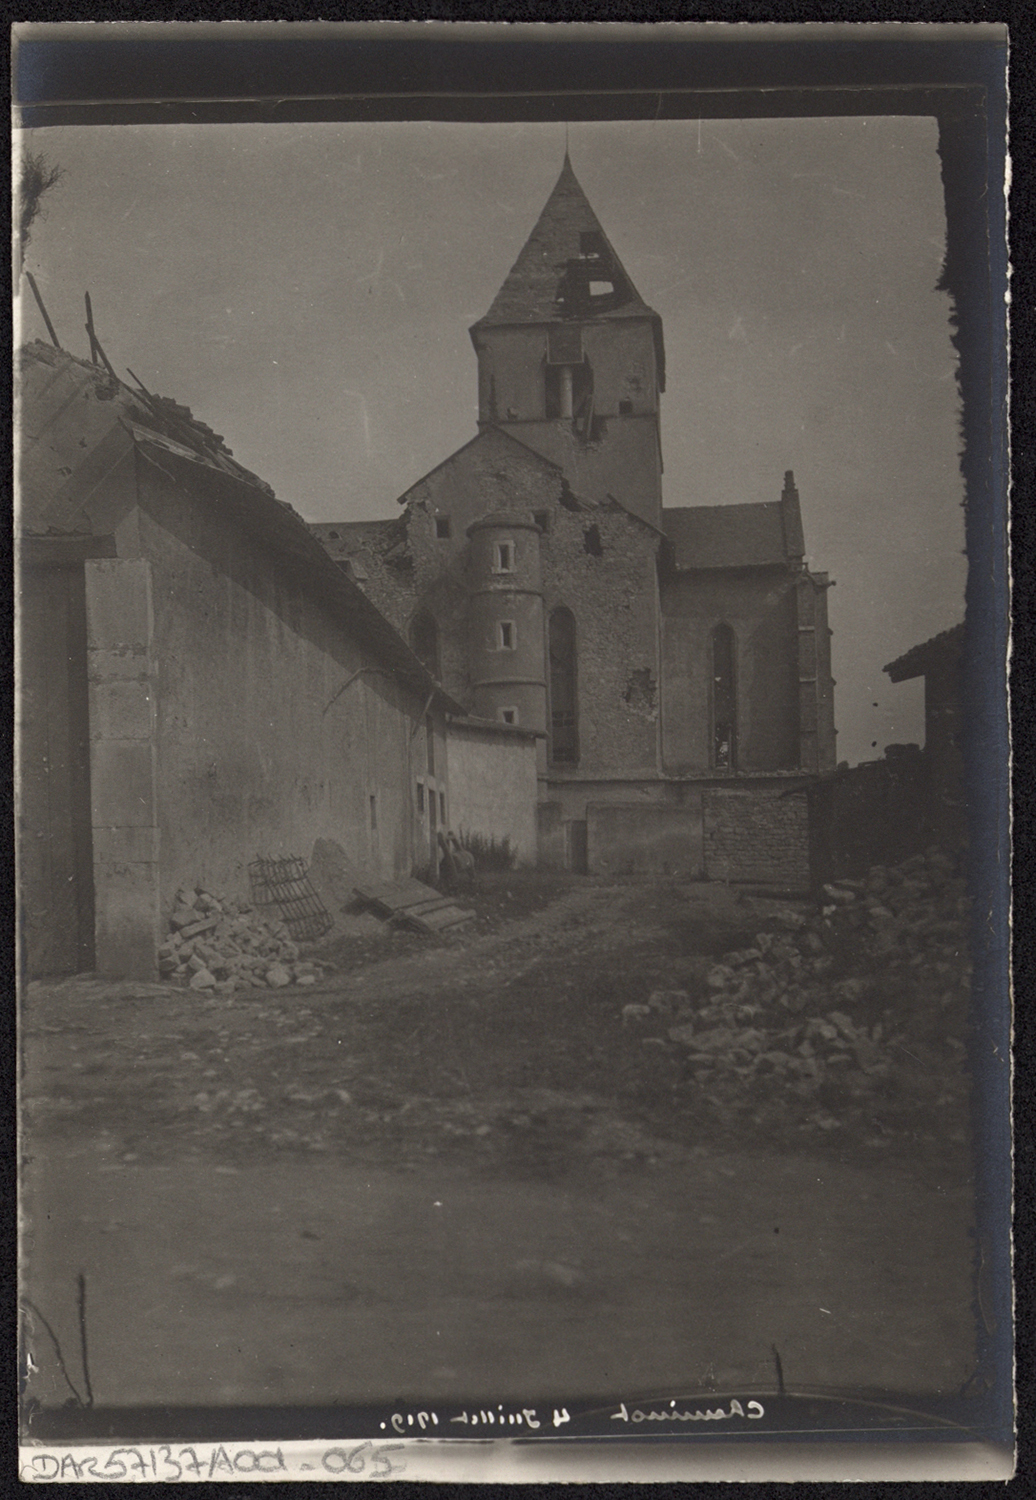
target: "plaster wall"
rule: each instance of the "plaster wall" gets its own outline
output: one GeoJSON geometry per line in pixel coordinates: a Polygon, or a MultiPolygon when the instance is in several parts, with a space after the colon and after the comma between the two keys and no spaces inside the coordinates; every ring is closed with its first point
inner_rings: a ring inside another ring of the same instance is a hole
{"type": "Polygon", "coordinates": [[[626,876],[698,879],[704,875],[702,795],[698,794],[685,800],[682,807],[645,804],[589,804],[586,809],[588,868],[590,874],[608,876],[626,876]]]}
{"type": "Polygon", "coordinates": [[[89,708],[91,826],[95,920],[94,947],[97,972],[108,977],[156,978],[159,923],[161,838],[157,794],[157,664],[151,568],[144,559],[89,559],[84,563],[87,633],[87,675],[89,708]]]}
{"type": "Polygon", "coordinates": [[[536,819],[537,776],[536,763],[536,742],[532,737],[480,728],[452,720],[448,727],[450,803],[450,826],[457,832],[477,833],[487,839],[508,840],[520,864],[534,864],[537,850],[536,819]]]}
{"type": "Polygon", "coordinates": [[[152,570],[157,700],[156,798],[161,842],[160,898],[165,910],[181,883],[206,885],[222,894],[247,895],[247,864],[258,855],[308,855],[318,837],[338,841],[358,877],[390,878],[410,873],[414,850],[415,749],[413,729],[422,725],[417,694],[398,685],[293,571],[206,495],[192,496],[151,469],[142,488],[141,536],[152,570]]]}

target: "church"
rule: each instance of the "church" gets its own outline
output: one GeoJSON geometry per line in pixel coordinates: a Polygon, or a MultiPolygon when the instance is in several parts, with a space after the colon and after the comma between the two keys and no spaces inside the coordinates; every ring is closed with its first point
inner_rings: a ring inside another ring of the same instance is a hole
{"type": "Polygon", "coordinates": [[[323,523],[310,528],[331,556],[403,635],[436,682],[471,716],[537,734],[539,859],[542,863],[602,875],[646,874],[803,886],[811,875],[810,786],[836,766],[826,575],[807,568],[799,499],[792,472],[776,477],[771,496],[715,506],[664,505],[661,398],[666,386],[663,319],[642,300],[585,196],[566,154],[560,176],[535,226],[486,314],[471,328],[478,378],[478,433],[400,496],[400,516],[381,521],[323,523]]]}

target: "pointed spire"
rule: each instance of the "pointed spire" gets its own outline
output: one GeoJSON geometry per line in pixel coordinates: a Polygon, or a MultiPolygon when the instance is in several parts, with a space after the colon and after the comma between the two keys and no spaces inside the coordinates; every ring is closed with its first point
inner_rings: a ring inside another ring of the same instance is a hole
{"type": "Polygon", "coordinates": [[[581,316],[600,317],[656,316],[642,300],[612,248],[575,175],[569,155],[566,130],[566,148],[560,175],[529,237],[487,314],[474,326],[481,327],[504,324],[553,322],[581,316]]]}

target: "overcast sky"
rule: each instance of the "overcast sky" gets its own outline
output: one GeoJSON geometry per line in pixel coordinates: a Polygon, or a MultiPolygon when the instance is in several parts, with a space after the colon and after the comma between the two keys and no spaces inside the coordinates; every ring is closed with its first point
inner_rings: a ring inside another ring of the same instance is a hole
{"type": "MultiPolygon", "coordinates": [[[[963,616],[964,570],[957,395],[946,296],[936,291],[946,232],[934,119],[874,119],[597,123],[571,126],[572,166],[638,291],[663,317],[669,372],[661,417],[667,506],[776,500],[789,467],[799,484],[810,565],[830,573],[839,758],[855,763],[880,753],[887,742],[924,741],[920,684],[890,685],[882,665],[963,616]]],[[[176,398],[223,435],[236,456],[311,521],[392,516],[397,495],[476,432],[476,364],[467,329],[490,305],[560,172],[566,131],[556,124],[298,124],[57,128],[27,133],[26,141],[64,169],[26,256],[63,346],[85,358],[83,292],[90,291],[98,337],[119,374],[131,367],[151,391],[176,398]]],[[[47,337],[31,296],[24,311],[23,337],[47,337]]]]}

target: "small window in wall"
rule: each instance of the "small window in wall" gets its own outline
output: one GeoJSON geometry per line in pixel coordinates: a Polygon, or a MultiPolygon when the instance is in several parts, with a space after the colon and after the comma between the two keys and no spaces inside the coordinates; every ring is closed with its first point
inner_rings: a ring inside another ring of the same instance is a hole
{"type": "Polygon", "coordinates": [[[712,633],[712,678],[713,764],[717,770],[732,770],[736,768],[737,760],[736,638],[730,625],[722,624],[715,627],[712,633]]]}
{"type": "Polygon", "coordinates": [[[514,567],[514,544],[509,541],[495,544],[495,553],[494,572],[512,572],[514,567]]]}
{"type": "Polygon", "coordinates": [[[618,408],[621,415],[633,415],[633,403],[629,398],[620,399],[618,408]]]}
{"type": "Polygon", "coordinates": [[[597,557],[603,556],[603,547],[599,529],[596,524],[592,524],[584,532],[584,549],[587,554],[597,557]]]}
{"type": "Polygon", "coordinates": [[[512,707],[508,707],[499,709],[499,716],[502,722],[513,725],[518,724],[518,712],[516,708],[512,707]]]}
{"type": "Polygon", "coordinates": [[[513,621],[501,621],[498,625],[498,637],[500,650],[515,650],[516,642],[516,629],[513,621]]]}
{"type": "Polygon", "coordinates": [[[437,515],[435,519],[435,533],[437,539],[449,539],[451,535],[450,517],[443,515],[437,515]]]}
{"type": "Polygon", "coordinates": [[[336,540],[340,540],[340,533],[336,530],[330,530],[327,535],[329,539],[336,540]]]}
{"type": "Polygon", "coordinates": [[[550,697],[550,760],[559,765],[576,765],[579,759],[578,731],[576,630],[574,617],[567,608],[561,607],[552,611],[549,620],[549,675],[550,697]]]}
{"type": "Polygon", "coordinates": [[[547,533],[549,530],[549,512],[544,510],[533,512],[533,519],[535,524],[541,533],[547,533]]]}
{"type": "Polygon", "coordinates": [[[445,792],[440,789],[439,796],[440,821],[444,826],[446,822],[446,803],[445,792]]]}
{"type": "Polygon", "coordinates": [[[369,799],[370,803],[370,812],[371,832],[377,832],[377,799],[375,794],[371,794],[369,799]]]}
{"type": "Polygon", "coordinates": [[[423,815],[425,811],[425,788],[423,783],[418,781],[416,785],[417,801],[417,812],[423,815]]]}

